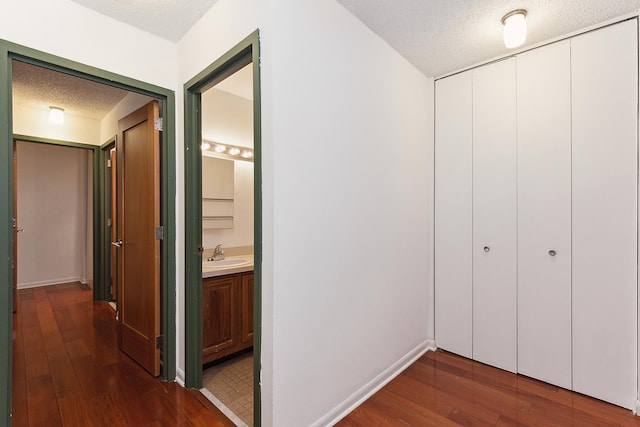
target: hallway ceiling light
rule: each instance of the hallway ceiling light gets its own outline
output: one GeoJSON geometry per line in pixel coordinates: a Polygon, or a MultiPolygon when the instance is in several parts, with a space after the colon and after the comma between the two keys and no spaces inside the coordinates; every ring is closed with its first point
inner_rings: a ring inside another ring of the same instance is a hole
{"type": "Polygon", "coordinates": [[[504,26],[503,39],[504,37],[504,43],[507,48],[514,48],[520,46],[525,42],[527,34],[527,26],[525,18],[527,14],[527,11],[523,9],[519,9],[507,13],[502,19],[502,23],[504,26]]]}
{"type": "Polygon", "coordinates": [[[59,107],[50,106],[50,115],[49,117],[51,122],[55,124],[59,124],[60,125],[64,123],[64,109],[63,109],[59,107]]]}

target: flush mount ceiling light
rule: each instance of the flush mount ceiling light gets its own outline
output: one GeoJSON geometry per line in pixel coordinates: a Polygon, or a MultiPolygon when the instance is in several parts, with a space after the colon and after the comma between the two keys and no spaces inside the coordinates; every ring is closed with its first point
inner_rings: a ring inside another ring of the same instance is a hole
{"type": "Polygon", "coordinates": [[[523,9],[519,9],[507,13],[502,19],[502,23],[504,26],[503,39],[504,37],[504,43],[507,48],[514,48],[520,46],[525,42],[527,34],[527,26],[525,18],[527,15],[527,11],[523,9]]]}
{"type": "Polygon", "coordinates": [[[50,106],[50,115],[49,117],[51,122],[55,124],[63,124],[64,122],[64,109],[63,109],[59,107],[50,106]]]}

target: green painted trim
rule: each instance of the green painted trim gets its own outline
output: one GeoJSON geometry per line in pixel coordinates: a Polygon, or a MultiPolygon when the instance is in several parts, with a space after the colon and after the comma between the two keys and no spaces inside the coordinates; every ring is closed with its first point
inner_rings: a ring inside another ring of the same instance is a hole
{"type": "Polygon", "coordinates": [[[202,218],[201,195],[202,158],[200,150],[201,132],[201,93],[246,65],[253,63],[253,83],[254,99],[253,106],[254,128],[254,426],[261,426],[261,392],[259,379],[261,355],[262,257],[262,191],[261,108],[259,30],[250,35],[184,85],[185,112],[185,217],[186,223],[185,248],[185,385],[190,388],[200,388],[202,384],[202,259],[198,249],[202,244],[202,218]]]}
{"type": "Polygon", "coordinates": [[[108,286],[110,271],[110,257],[111,237],[109,233],[109,228],[107,224],[111,202],[107,188],[111,183],[111,176],[109,170],[106,166],[106,161],[109,157],[108,151],[115,146],[115,137],[106,143],[100,146],[98,159],[99,179],[99,199],[100,203],[99,210],[99,247],[101,248],[99,268],[99,275],[102,286],[99,295],[99,300],[109,301],[111,296],[110,290],[108,286]]]}
{"type": "Polygon", "coordinates": [[[11,220],[13,213],[13,167],[12,108],[11,69],[7,47],[0,44],[0,130],[0,192],[0,224],[0,252],[0,259],[7,261],[0,263],[0,283],[4,284],[0,289],[0,344],[0,371],[0,425],[10,426],[11,421],[11,396],[12,368],[13,290],[11,284],[13,280],[13,229],[11,220]]]}
{"type": "Polygon", "coordinates": [[[100,196],[99,192],[100,176],[98,168],[99,156],[99,147],[94,145],[31,136],[14,134],[13,139],[17,141],[36,143],[88,150],[92,152],[92,170],[93,198],[92,202],[93,208],[93,225],[92,230],[93,236],[93,278],[93,300],[102,300],[102,292],[105,285],[103,281],[98,267],[103,267],[100,263],[101,257],[103,250],[99,240],[100,236],[100,196]]]}
{"type": "MultiPolygon", "coordinates": [[[[263,255],[262,240],[262,143],[261,97],[260,54],[259,33],[256,31],[252,36],[252,63],[258,65],[253,67],[253,77],[254,157],[254,293],[254,372],[260,373],[262,369],[261,361],[262,357],[262,262],[263,255]]],[[[260,375],[254,375],[254,427],[261,427],[261,395],[261,388],[260,375]]]]}
{"type": "MultiPolygon", "coordinates": [[[[9,203],[0,203],[0,225],[0,247],[0,283],[11,283],[13,255],[11,226],[13,169],[12,156],[11,60],[17,60],[149,96],[161,100],[165,129],[162,133],[163,159],[161,183],[162,189],[162,217],[165,234],[161,251],[163,268],[161,281],[163,301],[162,308],[162,325],[165,336],[163,343],[163,379],[173,381],[176,376],[176,298],[175,253],[176,219],[175,202],[176,196],[175,161],[175,94],[171,90],[134,79],[0,39],[0,130],[0,200],[9,200],[9,203]]],[[[7,343],[0,346],[0,365],[5,371],[0,377],[0,425],[10,425],[11,401],[12,337],[12,291],[10,286],[1,286],[0,291],[0,343],[7,343]]]]}

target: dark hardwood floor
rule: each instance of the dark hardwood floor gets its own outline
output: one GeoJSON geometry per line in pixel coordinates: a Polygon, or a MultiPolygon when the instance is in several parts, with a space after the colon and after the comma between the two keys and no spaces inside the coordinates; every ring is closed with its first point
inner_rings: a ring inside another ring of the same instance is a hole
{"type": "Polygon", "coordinates": [[[92,302],[92,291],[78,283],[73,283],[18,291],[18,310],[14,318],[12,405],[12,426],[234,426],[231,422],[197,391],[186,390],[175,383],[167,383],[153,378],[124,354],[118,351],[116,340],[115,313],[105,302],[92,302]]]}
{"type": "Polygon", "coordinates": [[[631,411],[579,394],[528,378],[510,373],[442,351],[427,353],[339,423],[341,427],[405,426],[575,426],[640,426],[640,418],[634,416],[631,411]]]}

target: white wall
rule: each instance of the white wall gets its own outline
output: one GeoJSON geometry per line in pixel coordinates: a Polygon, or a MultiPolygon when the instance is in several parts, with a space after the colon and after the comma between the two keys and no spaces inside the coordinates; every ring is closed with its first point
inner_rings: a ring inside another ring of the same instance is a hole
{"type": "Polygon", "coordinates": [[[130,92],[101,120],[99,125],[100,141],[101,141],[100,145],[108,142],[117,134],[118,126],[118,121],[150,102],[153,98],[133,92],[130,92]]]}
{"type": "Polygon", "coordinates": [[[429,305],[432,293],[430,240],[432,171],[433,81],[423,76],[343,8],[330,0],[274,0],[266,2],[220,0],[178,45],[179,84],[183,84],[259,26],[261,31],[261,53],[263,142],[263,336],[262,381],[264,425],[293,426],[330,423],[367,392],[386,374],[426,348],[431,337],[429,305]]]}
{"type": "Polygon", "coordinates": [[[13,134],[53,139],[88,144],[97,145],[101,145],[99,132],[101,123],[97,120],[68,114],[65,114],[65,123],[61,125],[54,124],[50,122],[48,109],[40,109],[29,106],[13,104],[13,134]]]}
{"type": "Polygon", "coordinates": [[[175,89],[175,76],[177,65],[175,59],[176,46],[172,43],[102,15],[69,0],[24,0],[20,1],[2,1],[2,15],[8,17],[0,28],[0,38],[89,65],[171,89],[175,89]]]}
{"type": "Polygon", "coordinates": [[[254,166],[253,162],[239,161],[234,161],[234,217],[232,229],[203,229],[203,242],[204,249],[211,249],[219,244],[223,244],[223,248],[228,247],[252,246],[254,242],[253,236],[254,232],[253,225],[254,227],[254,194],[253,192],[254,166]]]}
{"type": "Polygon", "coordinates": [[[253,147],[253,101],[213,88],[205,92],[202,97],[202,136],[205,140],[245,147],[253,147]]]}
{"type": "Polygon", "coordinates": [[[425,77],[337,3],[327,0],[277,0],[279,13],[273,13],[273,149],[274,156],[273,211],[273,284],[274,288],[273,361],[273,426],[325,425],[344,412],[345,403],[356,402],[382,372],[428,347],[429,305],[432,275],[429,225],[432,221],[432,197],[428,189],[432,187],[433,81],[425,77]],[[299,405],[299,396],[305,396],[305,405],[299,405]]]}
{"type": "Polygon", "coordinates": [[[18,235],[18,288],[23,288],[76,281],[86,281],[87,265],[87,207],[88,173],[87,166],[88,150],[35,143],[17,142],[17,172],[18,226],[25,230],[18,235]]]}

